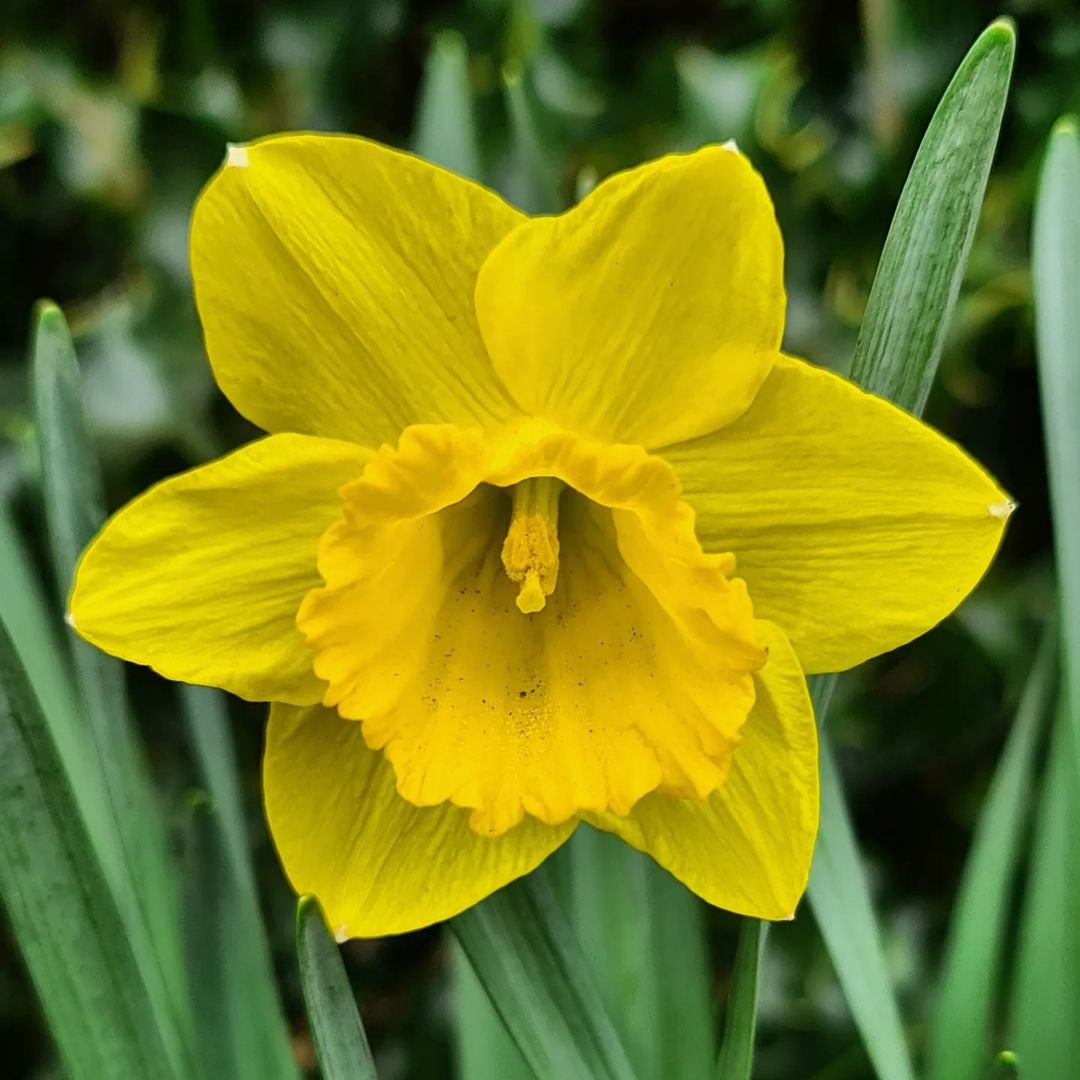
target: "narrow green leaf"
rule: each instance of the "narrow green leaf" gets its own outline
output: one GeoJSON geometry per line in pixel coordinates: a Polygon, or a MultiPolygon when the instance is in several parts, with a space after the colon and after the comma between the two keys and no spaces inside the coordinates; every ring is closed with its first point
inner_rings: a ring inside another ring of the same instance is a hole
{"type": "MultiPolygon", "coordinates": [[[[156,1010],[157,1019],[175,1061],[190,1061],[193,1055],[190,1010],[182,955],[175,882],[167,857],[163,827],[128,707],[122,665],[70,633],[76,680],[92,751],[91,758],[104,786],[110,836],[94,839],[104,846],[113,845],[120,872],[114,891],[156,1010]]],[[[32,349],[32,386],[41,453],[44,498],[53,569],[64,609],[78,558],[104,519],[102,483],[96,456],[83,416],[79,373],[71,338],[59,308],[45,301],[37,310],[32,349]]]]}
{"type": "Polygon", "coordinates": [[[976,229],[1007,97],[1015,50],[1015,33],[1010,20],[995,20],[978,38],[956,72],[931,121],[902,192],[876,274],[856,346],[851,377],[861,385],[915,413],[921,413],[930,391],[976,229]]]}
{"type": "Polygon", "coordinates": [[[200,777],[209,798],[193,807],[190,859],[185,907],[190,981],[204,1075],[221,1075],[242,1080],[291,1080],[299,1075],[276,987],[275,974],[248,855],[248,845],[229,725],[222,695],[206,688],[187,686],[182,688],[188,731],[200,777]]]}
{"type": "Polygon", "coordinates": [[[455,1019],[455,1046],[458,1066],[457,1075],[465,1080],[533,1080],[534,1075],[525,1062],[488,997],[460,945],[453,938],[450,942],[451,969],[455,1019]]]}
{"type": "Polygon", "coordinates": [[[1080,488],[1076,482],[1080,469],[1080,288],[1080,136],[1075,118],[1060,120],[1051,136],[1037,196],[1033,240],[1033,277],[1038,356],[1062,626],[1064,693],[1073,725],[1073,743],[1080,768],[1080,528],[1080,488]]]}
{"type": "Polygon", "coordinates": [[[434,163],[470,179],[482,180],[482,169],[469,80],[467,47],[462,36],[450,30],[435,36],[426,62],[415,122],[413,146],[417,154],[434,163]]]}
{"type": "Polygon", "coordinates": [[[553,213],[563,208],[550,158],[547,152],[538,108],[528,86],[525,70],[518,62],[509,62],[503,70],[503,92],[509,120],[514,172],[511,189],[508,193],[511,201],[527,212],[535,214],[553,213]]]}
{"type": "Polygon", "coordinates": [[[1038,810],[1031,865],[1021,917],[1008,1047],[1017,1054],[1019,1076],[1033,1080],[1075,1076],[1080,1055],[1080,1027],[1076,1023],[1080,1002],[1080,856],[1076,825],[1080,811],[1080,792],[1072,750],[1072,720],[1064,708],[1057,718],[1038,810]]]}
{"type": "Polygon", "coordinates": [[[302,989],[323,1080],[375,1080],[376,1074],[370,1050],[339,950],[327,927],[322,910],[316,898],[309,895],[300,898],[297,909],[297,952],[302,989]]]}
{"type": "Polygon", "coordinates": [[[127,929],[88,834],[51,732],[5,628],[0,624],[0,895],[68,1075],[74,1080],[187,1079],[193,1072],[179,1063],[168,1045],[127,935],[127,929]]]}
{"type": "Polygon", "coordinates": [[[564,850],[568,863],[569,918],[603,1003],[616,1026],[638,1079],[706,1075],[715,1059],[715,1043],[708,989],[707,953],[700,902],[654,862],[611,835],[581,825],[564,850]]]}
{"type": "Polygon", "coordinates": [[[972,847],[951,919],[940,995],[934,1015],[930,1047],[930,1080],[975,1080],[983,1075],[993,1049],[989,1044],[991,1013],[997,992],[1009,913],[1028,813],[1034,761],[1044,718],[1051,705],[1055,689],[1057,634],[1047,632],[1025,686],[1010,735],[980,815],[972,847]]]}
{"type": "MultiPolygon", "coordinates": [[[[48,604],[32,561],[6,505],[0,504],[0,621],[5,626],[43,712],[99,857],[105,860],[118,854],[115,845],[105,841],[112,828],[102,780],[93,760],[91,746],[75,695],[72,676],[61,641],[55,607],[48,604]]],[[[119,873],[119,857],[103,864],[108,882],[115,888],[119,873]]]]}
{"type": "Polygon", "coordinates": [[[722,1047],[716,1070],[717,1080],[750,1080],[754,1055],[757,1013],[759,972],[767,931],[767,924],[753,918],[744,918],[741,923],[740,935],[732,975],[732,987],[727,1007],[722,1047]]]}
{"type": "Polygon", "coordinates": [[[821,787],[821,821],[808,890],[808,897],[846,999],[880,1080],[911,1080],[914,1075],[887,969],[879,931],[836,764],[828,741],[823,738],[820,749],[821,787]]]}
{"type": "Polygon", "coordinates": [[[585,959],[542,870],[513,883],[451,921],[450,926],[526,1062],[538,1077],[582,1077],[633,1080],[634,1074],[611,1021],[604,1008],[585,959]]]}
{"type": "MultiPolygon", "coordinates": [[[[921,144],[891,226],[856,347],[851,376],[858,384],[920,415],[935,375],[977,222],[1007,96],[1015,48],[1015,34],[1010,21],[997,20],[977,39],[948,87],[921,144]]],[[[850,819],[831,747],[822,733],[821,824],[808,897],[869,1056],[882,1080],[908,1080],[913,1072],[850,819]]],[[[810,681],[820,724],[835,683],[835,675],[810,681]]]]}

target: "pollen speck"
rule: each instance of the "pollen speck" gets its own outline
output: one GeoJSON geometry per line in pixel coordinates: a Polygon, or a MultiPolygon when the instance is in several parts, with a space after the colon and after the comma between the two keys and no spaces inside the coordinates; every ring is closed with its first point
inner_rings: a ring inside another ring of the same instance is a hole
{"type": "Polygon", "coordinates": [[[342,944],[348,940],[349,933],[347,924],[342,924],[337,927],[334,933],[335,940],[338,944],[342,944]]]}
{"type": "Polygon", "coordinates": [[[73,613],[70,610],[65,613],[64,620],[67,625],[73,629],[77,628],[73,613]]]}
{"type": "Polygon", "coordinates": [[[991,504],[988,508],[990,514],[995,517],[1004,520],[1008,519],[1017,506],[1017,504],[1008,498],[999,502],[991,504]]]}

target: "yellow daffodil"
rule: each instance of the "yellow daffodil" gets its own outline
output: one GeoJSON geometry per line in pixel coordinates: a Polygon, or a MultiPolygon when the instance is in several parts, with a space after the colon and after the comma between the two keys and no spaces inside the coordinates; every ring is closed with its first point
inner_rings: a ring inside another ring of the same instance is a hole
{"type": "Polygon", "coordinates": [[[176,678],[271,702],[263,781],[270,828],[293,886],[318,895],[340,937],[402,932],[452,915],[540,863],[583,821],[622,836],[714,905],[769,919],[790,918],[806,883],[818,818],[815,728],[804,674],[845,669],[916,637],[947,615],[976,584],[995,553],[1011,504],[992,479],[957,447],[901,410],[779,350],[784,320],[781,239],[765,186],[742,154],[719,146],[661,160],[610,178],[565,215],[529,219],[477,184],[361,139],[299,135],[234,148],[195,209],[191,248],[196,297],[217,382],[242,414],[271,434],[220,460],[160,484],[115,515],[83,557],[72,599],[73,625],[98,647],[176,678]]]}

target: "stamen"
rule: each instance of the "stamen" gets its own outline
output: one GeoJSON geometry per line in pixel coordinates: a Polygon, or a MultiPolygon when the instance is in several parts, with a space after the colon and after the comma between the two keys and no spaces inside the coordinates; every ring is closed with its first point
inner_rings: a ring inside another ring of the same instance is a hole
{"type": "Polygon", "coordinates": [[[511,521],[500,555],[509,580],[520,585],[516,603],[520,611],[527,614],[537,613],[544,608],[547,599],[555,590],[559,566],[558,515],[559,500],[564,486],[563,482],[553,477],[534,477],[514,485],[511,521]]]}

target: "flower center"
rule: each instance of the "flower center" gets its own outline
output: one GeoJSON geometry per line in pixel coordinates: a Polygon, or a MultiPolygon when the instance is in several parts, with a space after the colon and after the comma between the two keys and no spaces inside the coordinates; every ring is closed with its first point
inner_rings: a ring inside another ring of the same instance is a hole
{"type": "Polygon", "coordinates": [[[559,565],[558,514],[560,497],[565,485],[555,477],[532,477],[513,486],[513,501],[510,525],[501,552],[501,559],[507,575],[512,582],[520,586],[515,604],[522,613],[531,614],[541,611],[556,588],[559,565]]]}
{"type": "Polygon", "coordinates": [[[754,672],[765,662],[745,584],[735,577],[732,554],[703,552],[672,468],[640,447],[596,442],[538,420],[490,433],[444,425],[414,425],[373,457],[360,478],[340,489],[344,516],[323,535],[317,559],[324,586],[307,594],[296,621],[314,651],[313,670],[327,684],[323,704],[362,724],[364,740],[391,761],[399,795],[419,807],[449,802],[468,811],[471,828],[487,836],[504,833],[528,816],[553,826],[583,812],[626,814],[646,795],[703,800],[721,783],[755,696],[754,672]]]}

